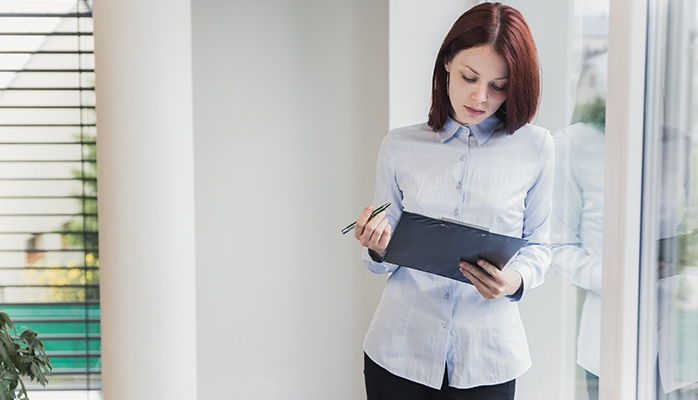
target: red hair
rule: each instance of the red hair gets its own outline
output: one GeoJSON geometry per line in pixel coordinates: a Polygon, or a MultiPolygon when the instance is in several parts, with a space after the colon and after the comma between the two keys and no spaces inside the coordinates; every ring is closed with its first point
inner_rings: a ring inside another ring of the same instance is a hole
{"type": "Polygon", "coordinates": [[[460,16],[446,36],[438,53],[434,69],[432,87],[432,102],[429,114],[428,125],[435,130],[441,129],[446,123],[451,107],[447,89],[448,74],[444,67],[462,50],[483,45],[490,45],[495,52],[504,58],[509,68],[509,82],[507,88],[507,99],[495,113],[510,134],[533,119],[538,107],[540,94],[540,74],[536,48],[530,29],[520,12],[512,7],[498,3],[483,3],[473,7],[460,16]]]}

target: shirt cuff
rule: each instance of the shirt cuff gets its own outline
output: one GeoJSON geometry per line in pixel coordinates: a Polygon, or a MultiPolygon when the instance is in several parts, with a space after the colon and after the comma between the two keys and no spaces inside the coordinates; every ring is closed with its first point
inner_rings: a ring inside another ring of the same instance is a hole
{"type": "Polygon", "coordinates": [[[381,263],[383,258],[382,256],[381,256],[376,252],[371,249],[368,249],[368,253],[371,258],[374,262],[381,263]]]}

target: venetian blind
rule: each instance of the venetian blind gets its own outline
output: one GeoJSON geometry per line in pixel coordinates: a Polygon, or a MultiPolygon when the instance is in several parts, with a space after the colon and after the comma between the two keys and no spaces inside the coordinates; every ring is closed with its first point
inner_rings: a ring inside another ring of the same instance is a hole
{"type": "Polygon", "coordinates": [[[99,263],[97,222],[96,131],[91,3],[83,1],[23,1],[0,1],[0,307],[9,313],[20,331],[24,326],[36,330],[44,343],[54,369],[47,388],[30,383],[29,390],[79,391],[90,397],[101,389],[100,348],[99,263]]]}

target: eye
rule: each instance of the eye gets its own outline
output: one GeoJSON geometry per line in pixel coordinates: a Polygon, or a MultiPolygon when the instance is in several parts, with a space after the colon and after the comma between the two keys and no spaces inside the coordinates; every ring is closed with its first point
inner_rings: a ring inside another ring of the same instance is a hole
{"type": "Polygon", "coordinates": [[[464,75],[462,75],[462,77],[466,82],[473,83],[477,81],[477,79],[475,78],[469,78],[464,75]]]}
{"type": "Polygon", "coordinates": [[[506,86],[500,86],[493,84],[490,86],[496,91],[504,91],[506,88],[506,86]]]}

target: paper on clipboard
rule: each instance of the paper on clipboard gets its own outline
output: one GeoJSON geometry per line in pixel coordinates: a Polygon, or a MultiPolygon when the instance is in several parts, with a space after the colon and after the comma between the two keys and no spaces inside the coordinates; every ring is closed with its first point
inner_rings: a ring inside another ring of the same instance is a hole
{"type": "Polygon", "coordinates": [[[382,261],[427,272],[467,283],[472,283],[460,272],[458,264],[461,260],[474,264],[480,259],[486,260],[501,270],[514,255],[528,242],[524,239],[492,233],[484,229],[445,219],[437,219],[413,213],[403,211],[397,223],[382,261]]]}

